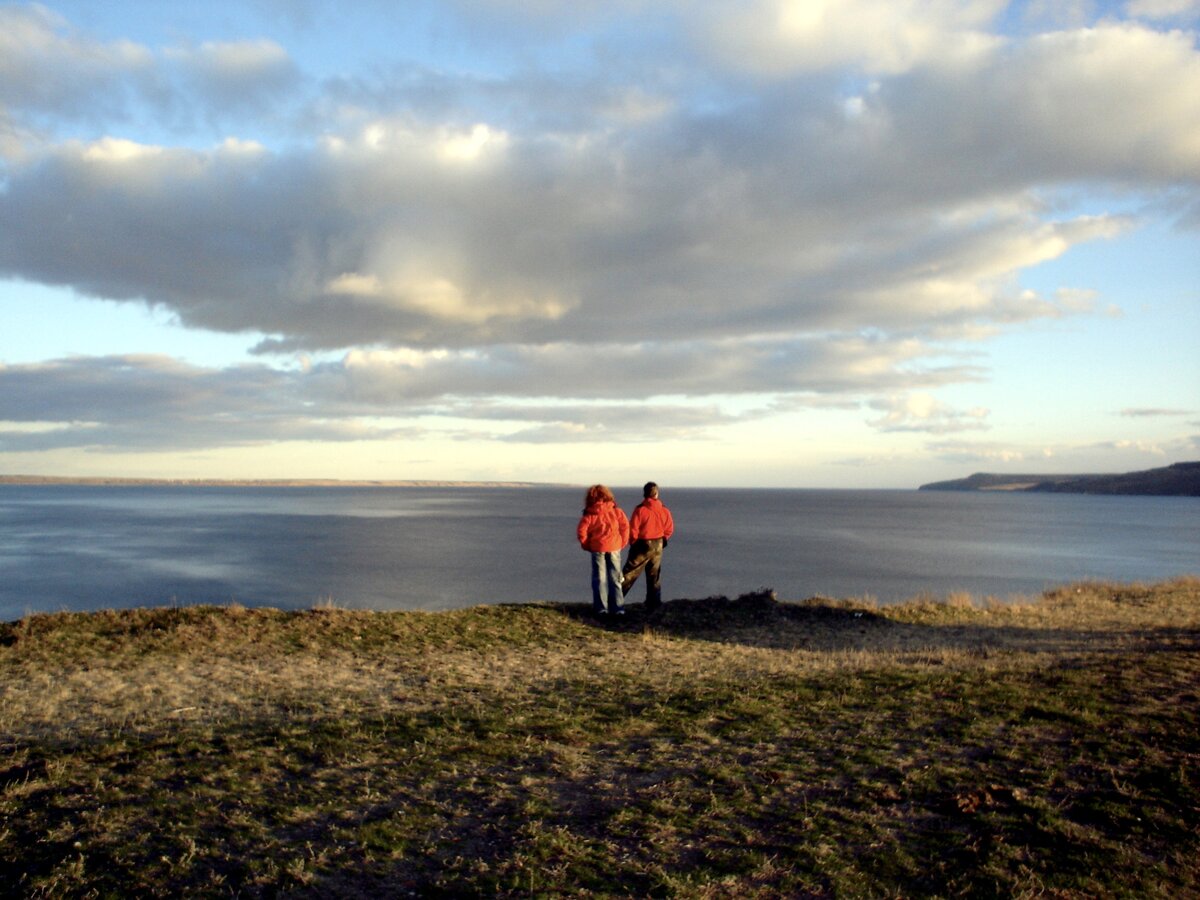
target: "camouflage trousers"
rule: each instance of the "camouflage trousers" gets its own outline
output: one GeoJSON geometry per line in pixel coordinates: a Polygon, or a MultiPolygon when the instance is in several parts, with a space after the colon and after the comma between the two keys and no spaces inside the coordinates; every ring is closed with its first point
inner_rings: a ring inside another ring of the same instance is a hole
{"type": "Polygon", "coordinates": [[[631,543],[629,554],[622,571],[622,593],[627,594],[640,575],[645,571],[646,581],[646,605],[652,608],[661,604],[661,573],[662,559],[665,541],[661,539],[638,539],[631,543]]]}

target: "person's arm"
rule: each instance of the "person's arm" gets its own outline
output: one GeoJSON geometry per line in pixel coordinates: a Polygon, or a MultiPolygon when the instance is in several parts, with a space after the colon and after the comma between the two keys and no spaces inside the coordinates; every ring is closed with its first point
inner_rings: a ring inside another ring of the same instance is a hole
{"type": "Polygon", "coordinates": [[[644,506],[640,505],[634,511],[631,520],[631,537],[636,540],[641,540],[648,539],[648,534],[653,526],[653,519],[649,511],[644,506]]]}

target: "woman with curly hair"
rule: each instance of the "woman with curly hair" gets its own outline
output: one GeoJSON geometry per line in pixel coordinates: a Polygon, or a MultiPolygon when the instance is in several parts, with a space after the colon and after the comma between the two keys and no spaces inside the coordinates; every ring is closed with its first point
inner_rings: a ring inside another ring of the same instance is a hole
{"type": "Polygon", "coordinates": [[[581,547],[591,554],[591,574],[594,614],[624,614],[623,605],[621,551],[629,542],[629,523],[625,514],[616,504],[614,496],[608,487],[598,484],[589,488],[585,497],[585,507],[577,527],[577,537],[581,547]]]}

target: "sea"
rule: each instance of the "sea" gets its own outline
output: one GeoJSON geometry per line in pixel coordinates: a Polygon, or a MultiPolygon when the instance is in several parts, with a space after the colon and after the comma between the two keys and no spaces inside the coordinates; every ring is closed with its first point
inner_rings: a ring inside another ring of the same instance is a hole
{"type": "MultiPolygon", "coordinates": [[[[585,490],[581,487],[309,487],[0,485],[0,620],[12,621],[34,613],[198,604],[236,604],[298,610],[323,605],[372,610],[445,610],[482,604],[590,601],[589,563],[574,537],[585,490]]],[[[664,559],[664,598],[731,597],[768,587],[785,601],[821,597],[868,599],[887,604],[923,595],[941,597],[958,592],[1007,600],[1038,595],[1049,588],[1080,581],[1156,581],[1200,572],[1200,498],[867,490],[664,489],[662,496],[677,524],[664,559]]],[[[627,513],[640,501],[640,488],[614,489],[627,513]]],[[[643,584],[631,589],[630,603],[643,600],[643,584]]]]}

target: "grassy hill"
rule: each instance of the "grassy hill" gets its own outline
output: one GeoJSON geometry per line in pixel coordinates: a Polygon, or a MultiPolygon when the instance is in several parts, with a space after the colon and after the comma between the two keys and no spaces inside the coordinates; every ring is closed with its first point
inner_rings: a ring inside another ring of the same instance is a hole
{"type": "Polygon", "coordinates": [[[636,605],[615,627],[595,622],[581,605],[498,606],[443,613],[301,612],[209,607],[34,616],[0,626],[0,884],[20,896],[627,896],[699,897],[1028,895],[1176,897],[1200,893],[1200,578],[1155,585],[1076,585],[1012,604],[959,596],[880,608],[848,601],[779,602],[767,590],[739,598],[670,602],[651,620],[636,605]]]}

